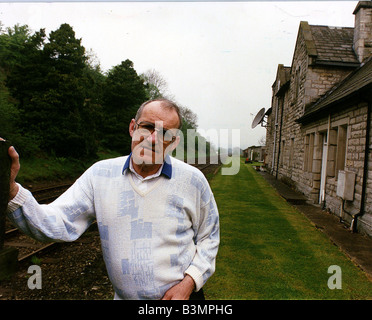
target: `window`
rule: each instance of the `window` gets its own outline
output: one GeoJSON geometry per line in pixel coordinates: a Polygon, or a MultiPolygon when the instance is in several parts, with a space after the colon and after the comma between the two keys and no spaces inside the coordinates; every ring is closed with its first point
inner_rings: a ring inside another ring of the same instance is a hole
{"type": "Polygon", "coordinates": [[[327,172],[327,176],[331,177],[335,177],[337,180],[339,170],[345,170],[346,157],[347,135],[347,125],[341,125],[331,129],[329,133],[328,146],[327,172]]]}
{"type": "MultiPolygon", "coordinates": [[[[335,177],[337,179],[339,170],[344,170],[346,162],[347,135],[348,125],[339,125],[339,126],[332,128],[329,133],[329,137],[327,136],[328,151],[327,166],[327,176],[331,177],[335,177]]],[[[310,133],[305,136],[304,141],[304,172],[313,172],[313,167],[314,147],[315,133],[310,133]]],[[[323,133],[327,135],[327,131],[323,133]]]]}
{"type": "Polygon", "coordinates": [[[338,175],[338,171],[340,170],[344,170],[345,168],[346,153],[347,135],[347,127],[348,126],[344,125],[338,127],[337,142],[336,161],[335,172],[336,178],[338,175]]]}
{"type": "Polygon", "coordinates": [[[310,133],[312,134],[307,134],[305,137],[305,147],[304,151],[305,153],[304,160],[305,158],[304,165],[304,171],[307,172],[312,172],[312,168],[314,151],[314,141],[315,133],[310,133]]]}

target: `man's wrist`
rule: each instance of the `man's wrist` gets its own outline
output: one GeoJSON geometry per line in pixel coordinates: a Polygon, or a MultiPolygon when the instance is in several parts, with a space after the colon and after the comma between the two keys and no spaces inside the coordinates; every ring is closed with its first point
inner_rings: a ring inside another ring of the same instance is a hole
{"type": "Polygon", "coordinates": [[[192,265],[188,267],[184,274],[186,275],[186,274],[190,276],[193,280],[195,284],[195,290],[196,292],[199,291],[202,287],[204,283],[203,278],[203,276],[198,269],[193,265],[192,265]]]}
{"type": "Polygon", "coordinates": [[[13,200],[17,194],[19,190],[19,187],[17,183],[13,182],[10,186],[9,199],[9,201],[13,200]]]}
{"type": "Polygon", "coordinates": [[[187,286],[191,289],[190,292],[193,292],[195,290],[196,286],[194,279],[188,274],[186,274],[183,280],[187,286]]]}

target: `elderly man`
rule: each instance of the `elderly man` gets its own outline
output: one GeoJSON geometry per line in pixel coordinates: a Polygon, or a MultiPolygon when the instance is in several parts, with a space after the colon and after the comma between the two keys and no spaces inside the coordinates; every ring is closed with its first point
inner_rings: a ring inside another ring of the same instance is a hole
{"type": "Polygon", "coordinates": [[[129,125],[129,131],[132,138],[132,151],[131,155],[98,162],[91,167],[63,194],[49,205],[39,205],[30,192],[14,181],[19,170],[18,155],[12,146],[8,151],[12,160],[10,194],[11,199],[8,205],[8,216],[19,228],[29,235],[42,241],[74,241],[96,220],[99,228],[102,250],[108,273],[114,289],[116,299],[188,299],[198,293],[214,271],[219,242],[219,225],[218,210],[210,187],[202,173],[195,168],[168,155],[178,144],[180,137],[176,134],[182,123],[178,107],[169,100],[158,99],[145,102],[139,109],[136,116],[129,125]]]}

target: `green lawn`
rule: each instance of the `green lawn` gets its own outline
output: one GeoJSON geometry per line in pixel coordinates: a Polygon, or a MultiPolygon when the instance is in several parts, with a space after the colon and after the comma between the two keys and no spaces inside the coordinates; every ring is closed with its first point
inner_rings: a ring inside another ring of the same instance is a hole
{"type": "Polygon", "coordinates": [[[372,299],[372,284],[361,270],[357,267],[320,231],[315,228],[305,216],[280,197],[276,192],[251,166],[242,161],[239,174],[231,176],[222,176],[218,174],[210,182],[220,211],[221,242],[217,260],[215,273],[205,286],[205,293],[207,299],[348,299],[372,299]],[[328,274],[328,268],[332,265],[340,266],[342,273],[342,289],[329,289],[327,283],[332,274],[328,274]]]}

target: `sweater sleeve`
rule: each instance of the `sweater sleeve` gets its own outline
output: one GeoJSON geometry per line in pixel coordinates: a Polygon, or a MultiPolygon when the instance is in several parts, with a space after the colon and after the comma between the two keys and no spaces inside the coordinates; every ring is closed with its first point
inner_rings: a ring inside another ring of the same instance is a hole
{"type": "Polygon", "coordinates": [[[209,195],[209,200],[207,204],[200,208],[200,217],[199,224],[195,241],[196,243],[196,253],[191,264],[185,272],[192,277],[196,285],[195,291],[199,291],[214,272],[217,254],[220,240],[219,227],[219,218],[217,206],[213,195],[208,185],[207,192],[209,195]]]}
{"type": "Polygon", "coordinates": [[[69,189],[53,202],[47,205],[38,203],[29,191],[19,185],[19,191],[15,198],[8,204],[8,218],[21,230],[28,235],[40,241],[74,241],[88,228],[95,218],[92,187],[90,187],[89,174],[84,173],[69,189]]]}

